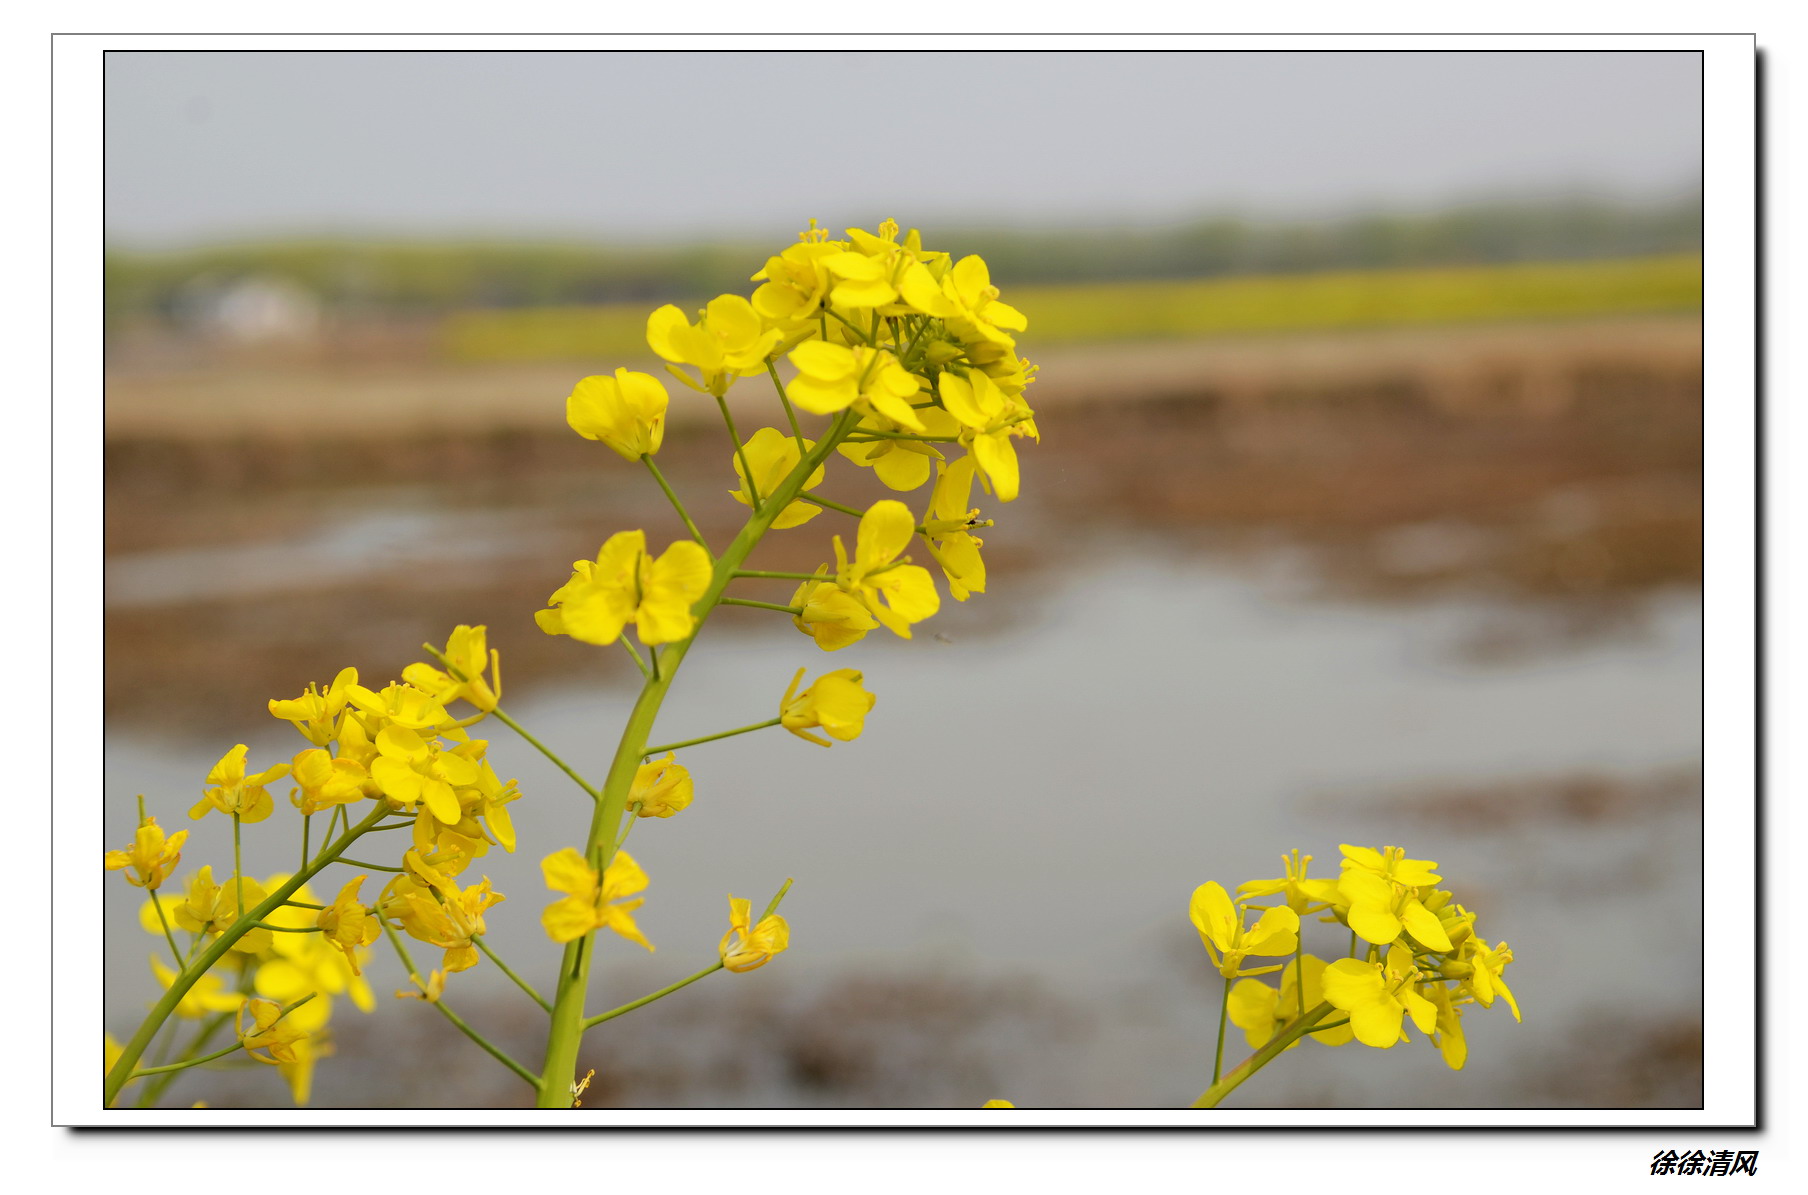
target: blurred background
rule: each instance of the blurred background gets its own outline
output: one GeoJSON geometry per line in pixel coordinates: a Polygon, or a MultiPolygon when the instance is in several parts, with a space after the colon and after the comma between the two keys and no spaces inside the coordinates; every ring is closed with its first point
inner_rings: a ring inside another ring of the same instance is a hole
{"type": "MultiPolygon", "coordinates": [[[[230,826],[185,818],[211,765],[236,742],[264,767],[307,745],[264,708],[349,664],[380,685],[459,623],[488,624],[517,718],[600,776],[637,686],[622,654],[540,634],[530,616],[610,532],[643,525],[657,544],[682,530],[641,473],[564,426],[563,398],[581,375],[654,366],[641,335],[650,309],[736,291],[813,216],[835,231],[895,218],[935,248],[984,254],[1006,299],[1027,313],[1042,444],[1023,444],[1023,497],[986,513],[990,592],[944,611],[910,643],[875,636],[827,661],[780,619],[742,608],[719,613],[673,691],[654,737],[675,740],[761,719],[798,665],[861,667],[880,701],[861,740],[824,752],[772,731],[693,749],[694,806],[636,831],[631,848],[653,879],[639,920],[659,953],[606,943],[592,1004],[620,1004],[713,960],[728,892],[762,901],[789,875],[792,951],[757,973],[716,976],[591,1034],[582,1063],[599,1071],[584,1107],[907,1106],[1176,1107],[1209,1084],[1220,987],[1185,912],[1195,885],[1271,877],[1294,846],[1335,874],[1339,843],[1398,844],[1435,861],[1486,937],[1511,941],[1524,1020],[1475,1009],[1468,1069],[1453,1075],[1427,1045],[1291,1052],[1233,1098],[1238,1107],[1693,1107],[1701,1102],[1701,621],[1700,58],[1693,53],[676,54],[111,53],[107,56],[106,845],[131,839],[135,797],[191,838],[179,879],[205,861],[230,871],[230,826]]],[[[390,1000],[403,970],[379,950],[374,1016],[338,1007],[315,1106],[525,1106],[529,1092],[416,1002],[390,1000]]],[[[488,924],[516,968],[551,988],[538,858],[581,837],[588,801],[501,727],[490,758],[521,783],[521,853],[480,862],[507,897],[488,924]]],[[[740,522],[715,413],[676,385],[663,467],[713,538],[740,522]]],[[[108,877],[109,1030],[123,1039],[156,994],[134,889],[108,877]]],[[[540,1018],[488,963],[453,978],[447,1000],[522,1058],[538,1058],[540,1018]]],[[[171,1106],[287,1106],[280,1079],[261,1067],[185,1079],[171,1106]]],[[[761,547],[762,568],[813,568],[832,530],[829,515],[761,547]]],[[[296,849],[285,816],[246,830],[248,872],[286,869],[296,849]]],[[[873,481],[843,475],[823,491],[863,505],[873,481]]],[[[779,418],[744,386],[744,427],[779,418]]]]}

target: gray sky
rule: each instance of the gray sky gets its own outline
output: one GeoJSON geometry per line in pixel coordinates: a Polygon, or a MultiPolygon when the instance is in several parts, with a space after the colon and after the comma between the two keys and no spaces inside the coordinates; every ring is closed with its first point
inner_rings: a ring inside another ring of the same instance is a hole
{"type": "Polygon", "coordinates": [[[107,221],[112,244],[151,247],[300,234],[461,235],[671,240],[695,236],[789,233],[811,215],[836,228],[894,216],[903,223],[1150,224],[1232,209],[1253,216],[1308,216],[1581,191],[1639,200],[1693,187],[1701,167],[1700,57],[1693,53],[897,53],[111,53],[107,55],[107,221]]]}

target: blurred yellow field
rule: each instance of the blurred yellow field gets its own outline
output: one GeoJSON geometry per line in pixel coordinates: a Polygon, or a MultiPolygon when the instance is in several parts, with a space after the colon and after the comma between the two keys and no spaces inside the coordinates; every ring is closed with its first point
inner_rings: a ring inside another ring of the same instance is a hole
{"type": "MultiPolygon", "coordinates": [[[[1632,259],[1162,281],[1009,288],[1006,296],[1013,304],[1035,312],[1034,338],[1037,345],[1137,339],[1170,339],[1248,333],[1692,311],[1701,305],[1701,259],[1695,253],[1632,259]]],[[[446,355],[463,362],[644,357],[645,304],[621,304],[462,312],[447,318],[443,333],[446,355]]]]}

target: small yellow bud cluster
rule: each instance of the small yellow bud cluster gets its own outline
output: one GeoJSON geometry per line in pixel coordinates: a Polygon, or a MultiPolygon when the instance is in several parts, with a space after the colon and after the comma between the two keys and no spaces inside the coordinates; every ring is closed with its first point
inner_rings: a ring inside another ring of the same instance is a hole
{"type": "Polygon", "coordinates": [[[1501,973],[1513,956],[1505,941],[1492,947],[1474,932],[1475,915],[1452,901],[1452,893],[1437,889],[1436,862],[1409,859],[1399,847],[1376,849],[1345,844],[1340,877],[1311,880],[1306,873],[1312,858],[1295,851],[1285,857],[1283,877],[1242,884],[1236,905],[1217,883],[1204,884],[1193,894],[1192,918],[1210,955],[1227,980],[1238,979],[1227,994],[1227,1016],[1258,1049],[1323,1003],[1348,1015],[1310,1033],[1320,1043],[1335,1046],[1355,1040],[1380,1049],[1408,1039],[1403,1023],[1408,1019],[1437,1046],[1448,1067],[1461,1070],[1467,1057],[1460,1010],[1471,1003],[1489,1007],[1500,997],[1519,1020],[1518,1004],[1501,973]],[[1350,956],[1329,962],[1299,950],[1300,916],[1313,913],[1351,930],[1350,956]],[[1295,957],[1288,963],[1244,970],[1241,961],[1248,956],[1295,957]],[[1282,971],[1278,989],[1249,976],[1282,971]],[[1245,927],[1246,910],[1262,909],[1256,924],[1245,927]],[[1267,908],[1250,902],[1279,895],[1281,903],[1267,908]]]}

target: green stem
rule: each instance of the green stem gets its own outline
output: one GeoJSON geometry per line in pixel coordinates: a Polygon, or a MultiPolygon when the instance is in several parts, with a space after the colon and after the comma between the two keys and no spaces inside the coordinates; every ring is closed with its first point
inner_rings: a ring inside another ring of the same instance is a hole
{"type": "Polygon", "coordinates": [[[234,877],[235,889],[235,912],[240,919],[245,916],[242,869],[240,854],[240,840],[241,816],[235,812],[232,816],[233,830],[234,877]]]}
{"type": "MultiPolygon", "coordinates": [[[[600,800],[600,794],[581,776],[555,753],[543,744],[497,705],[492,707],[490,713],[541,753],[563,771],[588,794],[595,800],[600,800]]],[[[449,673],[453,678],[464,684],[471,679],[464,672],[449,661],[446,656],[432,645],[424,643],[422,648],[434,657],[449,673]]],[[[650,457],[643,457],[647,462],[651,465],[650,457]]],[[[628,643],[624,634],[621,641],[628,643]]],[[[636,664],[640,662],[636,653],[636,664]]],[[[646,668],[642,665],[643,674],[646,668]]]]}
{"type": "Polygon", "coordinates": [[[1218,1083],[1222,1072],[1222,1062],[1226,1031],[1228,1008],[1228,998],[1232,981],[1227,975],[1224,979],[1223,995],[1221,999],[1220,1019],[1218,1028],[1216,1052],[1214,1063],[1213,1084],[1218,1083]]]}
{"type": "Polygon", "coordinates": [[[365,821],[349,829],[336,841],[323,847],[322,856],[278,887],[247,915],[242,906],[237,920],[179,974],[139,1027],[106,1077],[103,1106],[110,1106],[127,1080],[154,1036],[193,986],[257,922],[278,908],[317,872],[335,859],[370,826],[387,813],[387,806],[378,802],[365,821]]]}
{"type": "Polygon", "coordinates": [[[241,1050],[244,1046],[242,1042],[201,1057],[164,1066],[145,1068],[134,1071],[129,1081],[136,1080],[144,1077],[175,1072],[201,1065],[241,1050]]]}
{"type": "Polygon", "coordinates": [[[184,954],[177,946],[163,909],[159,894],[153,890],[150,895],[157,916],[167,942],[171,950],[174,964],[179,971],[184,965],[184,954]]]}
{"type": "Polygon", "coordinates": [[[1196,1108],[1215,1108],[1223,1098],[1311,1029],[1314,1025],[1332,1010],[1332,1006],[1326,1002],[1318,1005],[1284,1029],[1247,1060],[1221,1079],[1214,1082],[1190,1107],[1196,1108]]]}
{"type": "Polygon", "coordinates": [[[719,959],[716,963],[688,977],[643,997],[614,1009],[587,1019],[582,1022],[582,1027],[587,1030],[597,1025],[644,1006],[722,969],[724,965],[719,959]]]}
{"type": "Polygon", "coordinates": [[[779,571],[739,570],[733,575],[737,578],[781,579],[804,580],[829,580],[827,576],[821,574],[779,571]]]}
{"type": "Polygon", "coordinates": [[[800,495],[804,500],[817,505],[859,518],[863,517],[866,512],[830,500],[810,492],[805,492],[800,495]]]}
{"type": "Polygon", "coordinates": [[[676,511],[693,538],[713,560],[713,554],[702,534],[657,466],[650,454],[644,454],[640,457],[676,511]]]}
{"type": "Polygon", "coordinates": [[[545,1011],[550,1012],[552,1007],[539,995],[535,989],[512,970],[488,947],[483,935],[472,935],[472,941],[479,949],[488,958],[527,995],[545,1011]]]}
{"type": "Polygon", "coordinates": [[[776,717],[766,721],[688,740],[646,748],[643,754],[643,759],[688,747],[779,725],[782,719],[776,717]]]}
{"type": "Polygon", "coordinates": [[[305,867],[309,857],[309,838],[312,814],[304,814],[303,819],[303,833],[301,843],[301,865],[305,867]]]}
{"type": "Polygon", "coordinates": [[[647,678],[651,677],[651,672],[627,636],[623,633],[618,640],[625,648],[643,677],[647,678]]]}
{"type": "Polygon", "coordinates": [[[497,718],[552,762],[594,800],[601,800],[600,793],[559,756],[523,728],[511,717],[497,707],[491,711],[497,718]]]}
{"type": "MultiPolygon", "coordinates": [[[[835,449],[857,418],[844,411],[745,523],[737,536],[716,561],[709,587],[692,609],[697,622],[690,638],[666,646],[663,669],[647,680],[630,714],[593,815],[583,853],[602,855],[601,868],[607,867],[637,769],[647,754],[645,747],[656,716],[683,659],[724,594],[725,589],[777,517],[802,490],[807,480],[835,449]]],[[[541,1107],[569,1108],[583,1030],[583,1011],[593,953],[594,932],[567,944],[562,960],[537,1103],[541,1107]]]]}
{"type": "MultiPolygon", "coordinates": [[[[192,1056],[206,1045],[218,1031],[233,1015],[229,1012],[219,1012],[201,1026],[200,1031],[184,1052],[183,1058],[192,1056]]],[[[179,1077],[177,1072],[172,1071],[161,1075],[144,1085],[137,1102],[137,1107],[144,1108],[153,1107],[166,1089],[179,1077]]]]}
{"type": "Polygon", "coordinates": [[[797,616],[802,615],[802,607],[746,599],[723,597],[719,604],[724,605],[736,605],[782,612],[797,616]]]}
{"type": "MultiPolygon", "coordinates": [[[[428,1001],[458,1030],[510,1070],[536,1088],[540,1085],[540,1077],[533,1074],[486,1039],[447,1006],[442,1000],[428,1001]]],[[[384,920],[382,924],[385,933],[409,974],[413,977],[418,974],[406,950],[393,928],[384,920]]]]}
{"type": "Polygon", "coordinates": [[[725,399],[724,395],[716,395],[716,400],[731,437],[736,456],[740,464],[746,490],[756,517],[762,508],[762,501],[753,472],[745,455],[744,447],[725,399]]]}
{"type": "Polygon", "coordinates": [[[857,443],[886,440],[911,441],[925,443],[960,443],[960,438],[951,436],[931,436],[918,434],[890,432],[870,428],[862,430],[857,436],[849,437],[848,442],[857,443]]]}
{"type": "Polygon", "coordinates": [[[774,385],[793,432],[793,435],[801,457],[807,450],[794,409],[776,370],[775,359],[768,358],[766,365],[767,371],[774,385]]]}
{"type": "Polygon", "coordinates": [[[836,319],[847,327],[857,336],[870,346],[873,342],[866,331],[860,328],[832,309],[825,306],[824,310],[828,316],[836,319]]]}
{"type": "Polygon", "coordinates": [[[1305,987],[1305,970],[1303,964],[1303,941],[1296,932],[1296,950],[1295,955],[1296,983],[1299,1011],[1299,1016],[1304,1017],[1306,1010],[1304,989],[1305,987]]]}
{"type": "Polygon", "coordinates": [[[375,864],[342,857],[338,862],[354,867],[393,873],[402,873],[406,870],[401,867],[375,864]]]}
{"type": "Polygon", "coordinates": [[[269,924],[261,921],[256,923],[256,928],[265,929],[274,932],[303,933],[314,933],[321,932],[318,926],[300,927],[288,927],[269,924]]]}
{"type": "MultiPolygon", "coordinates": [[[[231,1046],[202,1057],[187,1059],[169,1065],[135,1069],[127,1082],[147,1076],[176,1072],[204,1064],[246,1048],[243,1039],[231,1046]]],[[[316,998],[319,993],[310,993],[282,1010],[272,1023],[277,1024],[296,1009],[316,998]]]]}

